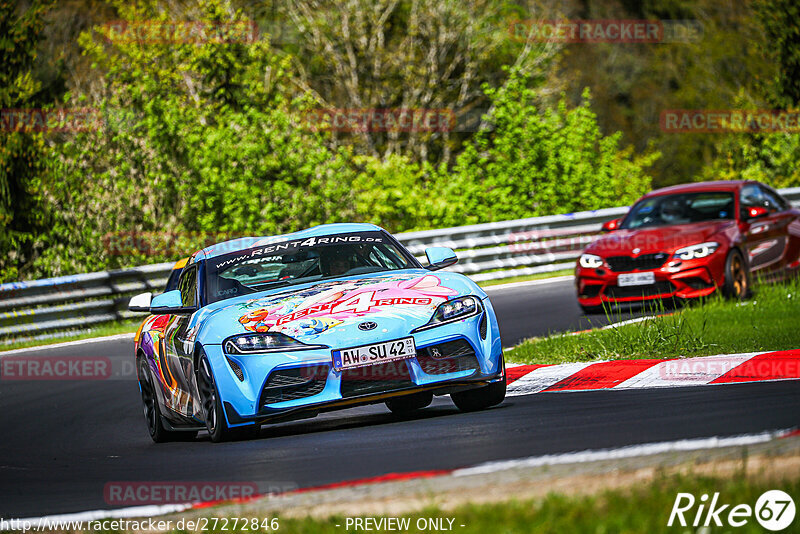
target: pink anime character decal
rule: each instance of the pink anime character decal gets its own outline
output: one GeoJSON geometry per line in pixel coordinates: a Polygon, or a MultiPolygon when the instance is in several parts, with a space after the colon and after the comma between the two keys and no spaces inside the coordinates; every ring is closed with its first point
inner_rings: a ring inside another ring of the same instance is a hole
{"type": "MultiPolygon", "coordinates": [[[[292,335],[310,335],[319,334],[346,321],[376,313],[391,314],[394,307],[403,307],[403,314],[407,319],[409,311],[423,320],[429,318],[438,305],[458,292],[441,284],[441,280],[435,275],[415,276],[391,275],[315,286],[308,291],[289,296],[282,300],[270,302],[240,317],[239,322],[249,331],[258,332],[277,331],[292,335]]],[[[251,301],[258,306],[260,301],[251,301]]]]}

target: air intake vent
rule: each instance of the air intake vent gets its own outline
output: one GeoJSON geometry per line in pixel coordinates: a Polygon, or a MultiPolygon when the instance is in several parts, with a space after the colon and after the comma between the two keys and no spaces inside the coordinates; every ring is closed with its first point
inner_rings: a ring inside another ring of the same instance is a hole
{"type": "Polygon", "coordinates": [[[236,376],[240,381],[244,381],[244,375],[242,370],[238,363],[228,357],[226,357],[228,363],[231,368],[236,376]]]}

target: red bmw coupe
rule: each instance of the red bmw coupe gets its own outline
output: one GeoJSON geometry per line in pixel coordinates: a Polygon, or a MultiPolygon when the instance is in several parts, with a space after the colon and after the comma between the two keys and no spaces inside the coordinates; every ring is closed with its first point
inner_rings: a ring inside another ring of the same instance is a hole
{"type": "Polygon", "coordinates": [[[586,313],[600,312],[604,303],[623,303],[668,298],[689,299],[707,296],[720,289],[728,297],[741,299],[748,295],[753,272],[771,278],[783,278],[797,272],[800,265],[800,212],[772,188],[755,181],[718,181],[674,186],[653,191],[638,200],[625,217],[604,223],[603,230],[608,233],[588,246],[577,262],[576,283],[579,303],[586,313]]]}

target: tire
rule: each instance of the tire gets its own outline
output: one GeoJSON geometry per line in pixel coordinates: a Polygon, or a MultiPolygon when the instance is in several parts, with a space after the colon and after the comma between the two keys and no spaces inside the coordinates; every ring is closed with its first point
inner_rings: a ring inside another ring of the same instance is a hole
{"type": "Polygon", "coordinates": [[[399,415],[403,415],[415,412],[428,406],[432,403],[433,397],[432,392],[420,392],[409,395],[388,399],[385,404],[392,413],[399,415]]]}
{"type": "Polygon", "coordinates": [[[487,385],[479,388],[453,393],[451,394],[451,398],[458,409],[464,412],[470,412],[482,410],[500,404],[504,399],[506,394],[507,384],[504,360],[501,355],[502,375],[502,380],[487,385]]]}
{"type": "Polygon", "coordinates": [[[725,269],[723,287],[723,294],[727,299],[742,300],[748,297],[751,292],[751,280],[749,268],[741,253],[738,249],[732,249],[727,256],[725,263],[725,269]]]}
{"type": "Polygon", "coordinates": [[[144,358],[139,358],[138,371],[138,377],[142,401],[142,405],[150,436],[155,443],[163,443],[173,441],[187,441],[192,440],[197,436],[197,431],[182,431],[168,430],[164,425],[162,419],[162,415],[151,374],[144,358]]]}
{"type": "Polygon", "coordinates": [[[601,306],[588,306],[580,305],[581,310],[582,310],[585,315],[594,315],[599,314],[603,312],[603,307],[601,306]]]}
{"type": "Polygon", "coordinates": [[[201,399],[208,432],[211,439],[215,443],[248,439],[255,437],[260,433],[260,425],[250,425],[243,427],[230,428],[227,423],[222,404],[219,400],[219,393],[211,370],[211,366],[205,353],[201,353],[198,362],[196,373],[197,384],[201,399]]]}

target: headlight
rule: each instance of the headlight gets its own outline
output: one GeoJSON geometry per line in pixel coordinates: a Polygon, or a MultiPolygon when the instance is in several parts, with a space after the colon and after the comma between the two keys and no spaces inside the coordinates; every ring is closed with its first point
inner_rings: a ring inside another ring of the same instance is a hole
{"type": "Polygon", "coordinates": [[[601,267],[603,264],[603,259],[599,256],[591,254],[581,254],[579,261],[580,265],[585,268],[593,269],[601,267]]]}
{"type": "Polygon", "coordinates": [[[226,353],[235,354],[263,353],[302,350],[321,348],[329,348],[323,345],[308,345],[290,337],[280,333],[260,333],[256,334],[246,334],[230,337],[223,344],[226,353]]]}
{"type": "Polygon", "coordinates": [[[450,300],[441,304],[434,313],[430,321],[424,325],[414,330],[414,332],[438,326],[444,324],[471,317],[477,315],[483,310],[478,297],[472,296],[465,296],[450,300]]]}
{"type": "Polygon", "coordinates": [[[693,245],[679,249],[675,252],[674,257],[683,260],[687,260],[703,258],[708,256],[715,252],[719,246],[719,243],[715,242],[707,242],[704,243],[693,245]]]}

